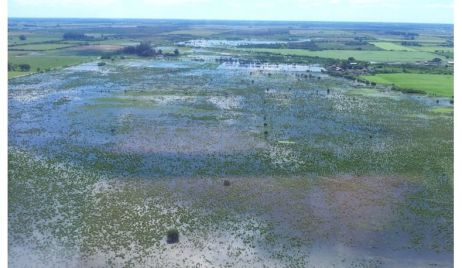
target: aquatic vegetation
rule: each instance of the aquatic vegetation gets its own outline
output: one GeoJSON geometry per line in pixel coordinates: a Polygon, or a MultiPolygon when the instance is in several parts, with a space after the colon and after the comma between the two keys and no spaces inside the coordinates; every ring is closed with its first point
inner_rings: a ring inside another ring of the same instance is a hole
{"type": "MultiPolygon", "coordinates": [[[[419,256],[436,251],[444,257],[451,254],[453,223],[452,211],[453,175],[453,115],[441,111],[451,106],[448,99],[416,96],[358,86],[355,82],[318,73],[310,77],[299,76],[304,71],[268,66],[264,71],[253,67],[225,68],[219,65],[192,61],[186,57],[175,61],[126,59],[97,66],[97,62],[11,80],[9,87],[9,193],[9,237],[11,262],[16,265],[28,255],[44,266],[52,250],[64,252],[56,261],[66,267],[76,263],[88,266],[142,266],[150,262],[164,266],[184,265],[227,266],[305,266],[327,261],[321,257],[339,244],[356,249],[343,257],[353,265],[379,265],[397,257],[393,250],[418,251],[419,256]],[[171,227],[181,234],[181,243],[167,244],[166,235],[171,227]],[[370,259],[362,256],[371,249],[375,253],[370,259]]],[[[329,264],[342,262],[335,258],[329,264]]]]}

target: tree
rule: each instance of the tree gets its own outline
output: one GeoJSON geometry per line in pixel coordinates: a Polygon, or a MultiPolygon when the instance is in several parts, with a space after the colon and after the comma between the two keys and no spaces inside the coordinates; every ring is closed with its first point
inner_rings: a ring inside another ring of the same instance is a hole
{"type": "Polygon", "coordinates": [[[74,32],[67,32],[63,34],[63,39],[68,40],[87,40],[94,39],[93,37],[85,35],[84,33],[74,32]]]}
{"type": "Polygon", "coordinates": [[[172,228],[167,231],[167,243],[169,244],[178,243],[179,241],[179,233],[177,229],[172,228]]]}
{"type": "MultiPolygon", "coordinates": [[[[131,54],[135,54],[142,57],[146,57],[155,56],[157,52],[151,47],[151,43],[146,41],[147,42],[141,42],[139,45],[135,46],[130,46],[124,47],[121,51],[122,53],[131,54]]],[[[160,49],[157,53],[160,54],[163,52],[160,49]]]]}
{"type": "Polygon", "coordinates": [[[141,42],[136,48],[136,53],[137,55],[146,57],[153,56],[155,55],[155,51],[152,49],[151,44],[151,43],[147,41],[145,42],[141,42]]]}
{"type": "Polygon", "coordinates": [[[19,64],[18,66],[20,70],[20,71],[25,72],[26,72],[30,71],[30,67],[31,68],[29,64],[19,64]]]}
{"type": "Polygon", "coordinates": [[[176,48],[174,51],[174,55],[176,56],[180,56],[178,55],[180,54],[178,49],[176,48]]]}
{"type": "Polygon", "coordinates": [[[20,40],[24,41],[28,38],[24,35],[20,35],[19,38],[20,40]]]}

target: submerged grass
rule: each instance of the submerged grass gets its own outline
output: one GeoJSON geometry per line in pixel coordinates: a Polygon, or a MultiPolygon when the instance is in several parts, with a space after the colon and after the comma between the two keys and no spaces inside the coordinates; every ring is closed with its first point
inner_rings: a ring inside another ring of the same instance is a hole
{"type": "MultiPolygon", "coordinates": [[[[166,69],[123,66],[108,64],[108,73],[82,72],[55,72],[13,80],[10,84],[10,109],[9,188],[10,196],[10,244],[33,244],[46,249],[49,242],[36,232],[56,238],[68,248],[77,250],[89,262],[104,259],[102,266],[144,265],[151,261],[169,266],[185,263],[195,265],[199,262],[176,250],[191,251],[226,248],[219,254],[227,257],[215,259],[204,255],[209,261],[225,265],[232,258],[236,266],[246,266],[239,258],[258,264],[270,259],[281,265],[307,266],[311,245],[321,237],[361,246],[361,240],[350,241],[343,228],[361,233],[378,232],[386,238],[389,232],[405,229],[415,243],[400,240],[400,245],[428,248],[432,243],[440,251],[450,251],[452,219],[450,213],[453,176],[453,115],[435,116],[435,101],[425,96],[413,96],[352,87],[349,81],[325,76],[315,79],[300,79],[291,73],[282,72],[271,75],[245,70],[220,70],[208,67],[188,68],[172,71],[166,69]],[[397,224],[374,224],[360,217],[352,217],[347,214],[391,202],[402,211],[402,222],[397,224]],[[415,192],[395,200],[392,191],[402,189],[394,186],[393,176],[403,178],[399,183],[413,183],[415,192]],[[181,234],[181,242],[169,248],[165,244],[165,234],[173,225],[181,234]],[[346,195],[362,206],[346,208],[341,198],[346,195]],[[378,190],[385,192],[380,200],[366,194],[378,190]],[[176,262],[169,259],[169,252],[183,256],[176,262]],[[346,180],[343,175],[367,179],[346,180]],[[228,187],[222,185],[225,179],[232,182],[228,187]],[[379,182],[390,186],[384,191],[379,182]],[[333,220],[329,213],[343,218],[333,220]],[[221,240],[225,247],[213,243],[221,240]],[[38,91],[37,98],[28,98],[38,91]],[[448,243],[438,243],[437,238],[448,243]]],[[[139,61],[140,66],[154,63],[139,61]]]]}

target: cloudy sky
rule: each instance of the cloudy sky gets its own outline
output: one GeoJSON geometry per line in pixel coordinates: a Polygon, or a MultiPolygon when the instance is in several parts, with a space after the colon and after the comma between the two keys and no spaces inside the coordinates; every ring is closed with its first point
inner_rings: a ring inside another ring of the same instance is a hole
{"type": "Polygon", "coordinates": [[[291,20],[314,21],[359,21],[382,22],[417,22],[440,23],[453,23],[453,0],[447,0],[8,0],[8,7],[9,17],[69,17],[78,18],[82,17],[101,18],[174,18],[197,19],[231,19],[254,20],[291,20]]]}

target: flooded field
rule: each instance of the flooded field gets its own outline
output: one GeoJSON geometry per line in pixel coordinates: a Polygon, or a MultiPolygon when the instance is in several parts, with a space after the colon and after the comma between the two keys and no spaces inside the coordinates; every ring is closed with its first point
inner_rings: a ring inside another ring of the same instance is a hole
{"type": "MultiPolygon", "coordinates": [[[[233,40],[215,39],[217,40],[211,39],[198,39],[194,40],[190,40],[185,42],[179,42],[176,44],[180,45],[184,45],[194,47],[202,47],[206,48],[215,47],[236,47],[244,45],[257,45],[266,44],[264,45],[271,44],[287,44],[287,41],[267,40],[233,40]]],[[[307,40],[303,40],[306,41],[310,41],[309,39],[307,40]]]]}
{"type": "Polygon", "coordinates": [[[15,78],[9,81],[9,262],[12,267],[23,267],[33,263],[39,267],[171,267],[175,266],[198,267],[451,267],[453,254],[453,114],[435,112],[452,106],[449,98],[414,95],[368,87],[350,80],[328,76],[320,65],[282,64],[252,64],[201,62],[182,57],[178,60],[146,59],[115,60],[103,66],[91,62],[56,71],[15,78]],[[166,244],[166,231],[175,227],[179,232],[179,244],[166,244]]]}

